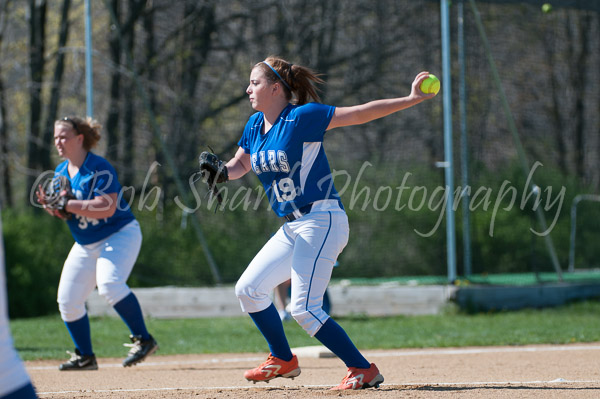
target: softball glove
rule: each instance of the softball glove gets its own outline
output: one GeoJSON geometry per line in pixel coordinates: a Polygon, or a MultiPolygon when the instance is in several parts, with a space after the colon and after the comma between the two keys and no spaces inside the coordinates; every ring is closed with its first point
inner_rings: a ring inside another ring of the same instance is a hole
{"type": "Polygon", "coordinates": [[[39,203],[51,214],[62,219],[70,219],[73,215],[65,209],[68,201],[71,199],[76,199],[71,189],[69,180],[64,176],[55,176],[51,179],[46,180],[43,184],[39,186],[37,194],[39,203]]]}
{"type": "Polygon", "coordinates": [[[223,200],[216,185],[219,183],[224,183],[229,180],[227,167],[226,167],[224,162],[215,154],[211,152],[205,151],[199,155],[199,166],[201,178],[208,186],[210,192],[211,192],[214,197],[215,195],[220,205],[223,200]]]}

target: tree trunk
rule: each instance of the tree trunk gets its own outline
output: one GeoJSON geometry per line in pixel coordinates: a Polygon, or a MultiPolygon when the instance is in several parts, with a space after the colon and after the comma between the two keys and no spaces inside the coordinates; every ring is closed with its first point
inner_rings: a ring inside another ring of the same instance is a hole
{"type": "Polygon", "coordinates": [[[586,160],[587,158],[585,148],[586,148],[585,125],[585,108],[586,68],[588,56],[589,45],[588,32],[590,24],[590,20],[589,15],[584,15],[579,22],[580,34],[580,50],[575,67],[576,72],[573,76],[573,85],[577,94],[575,104],[575,123],[574,127],[575,141],[575,151],[576,169],[577,175],[586,182],[588,178],[586,171],[586,160]]]}
{"type": "Polygon", "coordinates": [[[116,26],[116,29],[111,29],[110,50],[115,67],[112,73],[111,81],[109,113],[106,125],[107,134],[109,138],[107,157],[116,162],[116,169],[120,174],[123,185],[132,185],[132,166],[134,162],[133,156],[134,152],[133,145],[134,130],[133,125],[134,97],[135,99],[133,80],[127,82],[123,91],[121,91],[122,81],[120,74],[122,52],[125,51],[126,57],[132,59],[131,66],[128,61],[125,66],[134,68],[132,73],[136,73],[133,61],[135,23],[143,15],[146,0],[128,0],[128,16],[123,24],[120,20],[120,1],[112,0],[109,5],[112,16],[110,22],[111,26],[116,26]],[[121,140],[118,128],[121,107],[125,107],[125,113],[123,117],[123,133],[124,137],[122,151],[119,150],[121,140]]]}
{"type": "Polygon", "coordinates": [[[57,51],[56,55],[57,57],[51,91],[51,96],[46,115],[46,121],[44,127],[43,141],[44,145],[41,148],[40,160],[42,168],[46,170],[51,168],[50,159],[50,151],[52,147],[54,127],[54,122],[57,118],[60,96],[60,90],[64,72],[64,55],[63,50],[67,42],[70,24],[69,21],[69,12],[71,0],[64,0],[61,13],[61,26],[59,34],[57,51]]]}
{"type": "Polygon", "coordinates": [[[179,105],[179,114],[174,124],[176,141],[175,154],[177,158],[178,166],[183,167],[188,161],[195,159],[200,137],[196,132],[198,131],[199,120],[194,99],[202,69],[211,47],[211,35],[217,28],[215,20],[215,5],[212,1],[200,6],[193,2],[188,1],[185,6],[185,11],[184,19],[193,14],[198,14],[198,24],[191,24],[183,31],[182,40],[182,46],[188,50],[183,58],[180,79],[180,89],[181,94],[179,105]]]}
{"type": "MultiPolygon", "coordinates": [[[[145,36],[145,52],[146,78],[151,82],[156,81],[156,73],[157,61],[156,63],[157,51],[155,41],[155,29],[154,18],[155,12],[150,3],[148,8],[144,14],[143,20],[143,24],[145,36]]],[[[163,187],[161,201],[161,209],[165,208],[163,202],[166,197],[165,190],[165,183],[166,179],[165,172],[165,168],[156,168],[155,184],[159,187],[163,187]]],[[[155,154],[154,159],[160,165],[164,165],[164,157],[162,148],[159,140],[153,134],[152,145],[155,154]]],[[[157,104],[155,90],[148,90],[148,98],[151,115],[148,116],[148,120],[156,115],[157,104]]]]}
{"type": "Polygon", "coordinates": [[[120,26],[120,4],[119,0],[111,0],[110,6],[116,22],[111,18],[109,21],[109,52],[113,67],[111,72],[108,113],[106,120],[105,129],[107,136],[107,146],[106,157],[110,160],[114,160],[118,159],[118,149],[119,145],[118,128],[119,121],[121,74],[120,70],[121,64],[121,41],[119,29],[113,29],[112,26],[116,25],[120,26]]]}
{"type": "Polygon", "coordinates": [[[554,141],[556,146],[557,156],[557,164],[561,172],[566,175],[568,172],[568,153],[565,136],[566,132],[561,115],[561,107],[560,100],[562,96],[562,92],[560,88],[560,78],[556,66],[557,65],[555,53],[556,35],[552,34],[554,27],[549,28],[544,41],[544,51],[546,58],[546,63],[548,66],[548,78],[550,82],[550,92],[552,100],[552,104],[547,113],[552,116],[554,131],[554,141]]]}
{"type": "MultiPolygon", "coordinates": [[[[6,99],[4,89],[4,84],[2,76],[2,63],[0,63],[0,208],[12,206],[12,192],[11,179],[9,165],[9,159],[8,130],[6,115],[6,99]]],[[[3,47],[2,46],[4,34],[8,17],[8,6],[11,1],[5,1],[0,12],[0,51],[3,47]]]]}
{"type": "Polygon", "coordinates": [[[29,0],[29,7],[30,14],[29,23],[29,50],[30,84],[29,90],[30,104],[29,126],[28,141],[28,157],[27,164],[30,171],[27,181],[26,192],[29,192],[35,180],[37,173],[41,171],[41,163],[40,161],[41,149],[46,143],[42,143],[41,130],[42,85],[43,79],[45,42],[45,28],[47,4],[45,0],[29,0]]]}
{"type": "MultiPolygon", "coordinates": [[[[135,97],[135,89],[134,78],[128,79],[124,85],[124,94],[123,98],[124,104],[123,129],[123,153],[121,163],[123,166],[121,175],[122,177],[122,183],[126,186],[132,186],[134,175],[134,141],[135,97]]],[[[135,34],[134,23],[127,24],[128,29],[123,32],[124,47],[127,54],[134,55],[134,50],[135,34]]],[[[128,21],[136,21],[140,15],[135,11],[136,4],[136,0],[129,0],[129,12],[128,21]]],[[[135,65],[135,57],[132,57],[134,71],[138,71],[135,65]]]]}

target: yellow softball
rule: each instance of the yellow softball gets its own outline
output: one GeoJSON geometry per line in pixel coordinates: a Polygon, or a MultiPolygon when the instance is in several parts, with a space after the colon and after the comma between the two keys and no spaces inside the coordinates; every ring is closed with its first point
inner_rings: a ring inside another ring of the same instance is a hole
{"type": "Polygon", "coordinates": [[[434,75],[433,74],[429,74],[428,78],[427,78],[421,83],[420,88],[422,92],[427,94],[431,93],[435,93],[436,94],[439,92],[440,88],[440,82],[438,78],[434,75]]]}

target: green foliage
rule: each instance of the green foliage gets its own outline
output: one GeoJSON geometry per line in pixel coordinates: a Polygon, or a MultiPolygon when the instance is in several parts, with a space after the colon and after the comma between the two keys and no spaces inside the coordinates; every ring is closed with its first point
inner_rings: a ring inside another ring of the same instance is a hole
{"type": "Polygon", "coordinates": [[[209,268],[205,267],[205,257],[201,246],[190,229],[185,230],[180,227],[181,212],[177,215],[174,211],[168,213],[161,222],[156,219],[155,215],[142,213],[138,218],[142,227],[143,241],[141,251],[129,281],[132,286],[140,286],[144,287],[166,285],[176,285],[185,286],[195,282],[198,286],[213,283],[209,268]]]}
{"type": "MultiPolygon", "coordinates": [[[[512,312],[486,313],[470,315],[449,307],[445,313],[437,315],[413,316],[400,316],[380,318],[358,317],[341,317],[336,319],[360,349],[377,349],[505,345],[560,344],[579,342],[596,342],[600,340],[597,318],[600,308],[600,301],[584,301],[559,307],[538,310],[530,309],[512,312]],[[376,331],[378,339],[373,339],[376,331]]],[[[160,343],[159,355],[214,353],[267,352],[267,348],[263,338],[249,317],[178,319],[147,319],[148,328],[160,343]]],[[[72,342],[63,324],[58,316],[12,320],[11,325],[15,346],[24,360],[43,359],[63,359],[65,350],[72,347],[72,342]]],[[[123,357],[126,351],[120,344],[127,340],[128,330],[119,318],[91,318],[92,339],[96,354],[100,357],[123,357]]],[[[291,321],[283,324],[291,347],[314,345],[318,342],[307,335],[297,323],[291,321]]]]}
{"type": "Polygon", "coordinates": [[[65,259],[72,245],[73,241],[66,223],[50,216],[40,211],[16,212],[5,209],[2,213],[3,221],[3,232],[6,255],[7,286],[9,302],[9,314],[13,317],[25,317],[38,316],[57,311],[56,293],[61,270],[65,259]]]}
{"type": "Polygon", "coordinates": [[[211,208],[200,207],[193,213],[185,213],[179,206],[174,205],[159,215],[155,212],[138,212],[136,216],[140,222],[144,238],[138,262],[131,275],[130,282],[132,286],[161,286],[166,285],[195,286],[214,285],[215,280],[212,274],[207,255],[213,258],[223,283],[231,283],[236,281],[257,252],[276,230],[280,222],[272,214],[265,211],[263,205],[257,210],[245,210],[241,207],[232,206],[216,212],[211,208]],[[198,234],[204,238],[210,254],[205,253],[198,234]],[[192,218],[197,218],[200,234],[195,231],[192,218]]]}
{"type": "Polygon", "coordinates": [[[375,165],[365,170],[362,176],[359,171],[348,170],[349,175],[353,177],[350,185],[341,195],[350,223],[350,241],[340,257],[340,266],[334,270],[334,278],[357,277],[374,277],[412,275],[434,275],[445,274],[445,264],[439,260],[444,259],[445,249],[445,207],[440,201],[442,197],[439,191],[434,195],[435,190],[442,187],[438,171],[414,168],[401,170],[396,173],[382,175],[377,171],[384,170],[385,165],[375,165]]]}
{"type": "MultiPolygon", "coordinates": [[[[482,170],[473,184],[472,196],[478,188],[491,189],[491,203],[487,209],[481,204],[471,211],[471,235],[473,254],[473,272],[482,273],[541,272],[554,270],[546,245],[546,235],[549,237],[556,251],[560,266],[565,270],[568,262],[570,222],[570,207],[574,196],[589,189],[574,182],[572,177],[563,175],[553,167],[541,167],[530,173],[532,180],[540,188],[539,197],[531,191],[531,182],[516,162],[507,166],[501,175],[489,170],[482,170]],[[541,227],[535,207],[544,215],[546,222],[546,231],[541,227]],[[510,191],[510,187],[514,188],[514,202],[510,191]],[[508,193],[502,198],[500,192],[508,193]],[[504,192],[501,185],[505,185],[504,192]]],[[[577,245],[581,248],[586,248],[588,253],[593,252],[589,247],[594,247],[594,239],[600,239],[600,230],[588,223],[585,227],[586,236],[582,236],[577,239],[577,245]]],[[[593,258],[587,258],[585,268],[594,265],[593,258]]],[[[462,224],[457,223],[458,228],[457,237],[462,237],[462,224]]],[[[476,201],[472,199],[471,204],[482,201],[480,197],[476,201]]],[[[596,212],[600,212],[600,206],[596,206],[596,212]]],[[[458,248],[463,245],[460,240],[458,248]]]]}

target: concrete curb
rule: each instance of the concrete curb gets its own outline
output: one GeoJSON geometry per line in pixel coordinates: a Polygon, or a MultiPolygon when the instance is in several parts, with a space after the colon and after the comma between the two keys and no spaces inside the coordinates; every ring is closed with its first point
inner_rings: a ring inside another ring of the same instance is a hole
{"type": "MultiPolygon", "coordinates": [[[[367,286],[350,285],[342,283],[329,286],[328,290],[332,306],[332,316],[358,315],[379,316],[436,314],[440,312],[454,294],[456,286],[402,286],[395,284],[386,284],[367,286]]],[[[234,317],[243,315],[232,286],[223,286],[219,287],[202,287],[198,288],[180,287],[138,288],[133,289],[141,305],[145,315],[156,318],[234,317]]],[[[88,299],[87,306],[89,316],[111,316],[118,317],[116,313],[96,291],[88,299]]]]}

